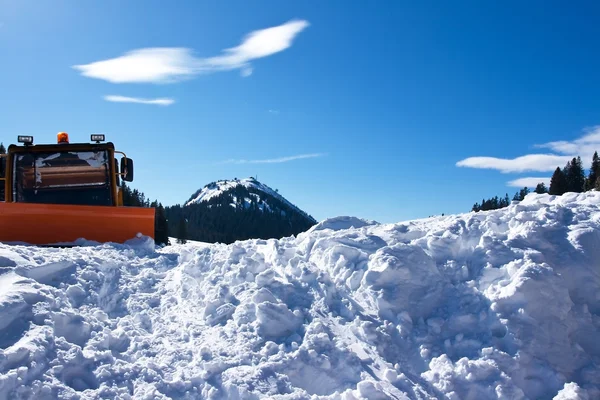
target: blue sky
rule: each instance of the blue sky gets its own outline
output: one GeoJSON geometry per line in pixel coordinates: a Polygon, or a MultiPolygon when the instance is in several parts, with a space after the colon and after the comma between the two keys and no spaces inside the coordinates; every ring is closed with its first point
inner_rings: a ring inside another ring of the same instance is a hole
{"type": "Polygon", "coordinates": [[[581,155],[587,168],[596,144],[600,150],[600,56],[598,50],[600,4],[580,1],[575,8],[563,2],[431,2],[377,1],[278,2],[138,1],[104,1],[100,2],[0,0],[0,141],[11,144],[19,134],[33,134],[38,142],[54,142],[57,131],[68,131],[72,140],[88,140],[90,133],[102,133],[136,161],[136,187],[167,205],[184,202],[196,189],[214,180],[255,176],[319,219],[348,214],[389,223],[441,213],[468,212],[475,201],[508,192],[511,197],[521,184],[549,178],[553,170],[574,155],[581,155]]]}

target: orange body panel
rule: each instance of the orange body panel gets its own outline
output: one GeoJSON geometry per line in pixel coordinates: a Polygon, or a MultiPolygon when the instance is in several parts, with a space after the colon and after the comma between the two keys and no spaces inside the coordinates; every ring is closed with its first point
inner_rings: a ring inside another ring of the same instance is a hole
{"type": "Polygon", "coordinates": [[[0,242],[23,242],[35,245],[48,245],[73,242],[78,239],[83,239],[101,242],[112,242],[123,243],[128,240],[135,238],[138,233],[154,238],[155,208],[129,207],[91,206],[52,204],[22,203],[6,203],[0,202],[0,242]]]}

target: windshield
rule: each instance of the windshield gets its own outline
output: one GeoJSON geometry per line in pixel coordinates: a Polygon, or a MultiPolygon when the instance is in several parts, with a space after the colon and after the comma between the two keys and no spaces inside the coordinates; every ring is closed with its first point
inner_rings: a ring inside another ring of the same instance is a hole
{"type": "Polygon", "coordinates": [[[93,205],[111,205],[112,201],[110,181],[109,159],[107,151],[85,151],[79,152],[69,151],[46,153],[35,153],[19,154],[15,158],[13,181],[14,192],[13,201],[18,202],[93,205]]]}

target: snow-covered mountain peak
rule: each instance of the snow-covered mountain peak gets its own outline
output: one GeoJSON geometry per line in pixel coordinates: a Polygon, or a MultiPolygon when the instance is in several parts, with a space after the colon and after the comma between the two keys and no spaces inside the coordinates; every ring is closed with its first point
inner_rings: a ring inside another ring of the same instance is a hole
{"type": "Polygon", "coordinates": [[[187,206],[192,204],[210,200],[223,194],[238,186],[243,186],[247,188],[253,188],[280,198],[284,200],[284,198],[267,186],[251,177],[249,178],[240,179],[236,178],[231,180],[217,180],[219,181],[209,183],[192,195],[186,205],[187,206]]]}
{"type": "Polygon", "coordinates": [[[193,194],[185,204],[187,206],[204,202],[208,202],[220,196],[230,196],[230,205],[234,207],[239,203],[243,203],[247,206],[254,202],[258,203],[261,210],[273,211],[274,205],[269,201],[269,197],[273,198],[277,200],[294,211],[308,218],[316,223],[316,221],[305,212],[279,194],[277,190],[274,190],[265,184],[252,177],[241,179],[236,178],[229,180],[219,180],[208,184],[193,194]],[[234,191],[240,187],[245,188],[246,192],[242,198],[239,198],[234,191]]]}

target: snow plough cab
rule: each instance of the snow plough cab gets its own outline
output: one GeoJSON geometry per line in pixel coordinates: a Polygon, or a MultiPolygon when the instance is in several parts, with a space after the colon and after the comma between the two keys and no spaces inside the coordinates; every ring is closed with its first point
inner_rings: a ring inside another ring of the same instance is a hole
{"type": "Polygon", "coordinates": [[[91,143],[70,143],[68,133],[60,132],[57,136],[57,144],[33,144],[33,136],[18,136],[19,145],[11,144],[5,154],[0,155],[0,185],[5,189],[0,195],[0,242],[39,245],[69,245],[81,239],[104,243],[108,242],[123,243],[139,235],[154,237],[155,208],[124,206],[120,180],[131,182],[133,178],[133,161],[122,152],[116,150],[112,142],[105,142],[105,135],[91,135],[91,143]],[[115,154],[122,155],[119,163],[115,154]]]}

